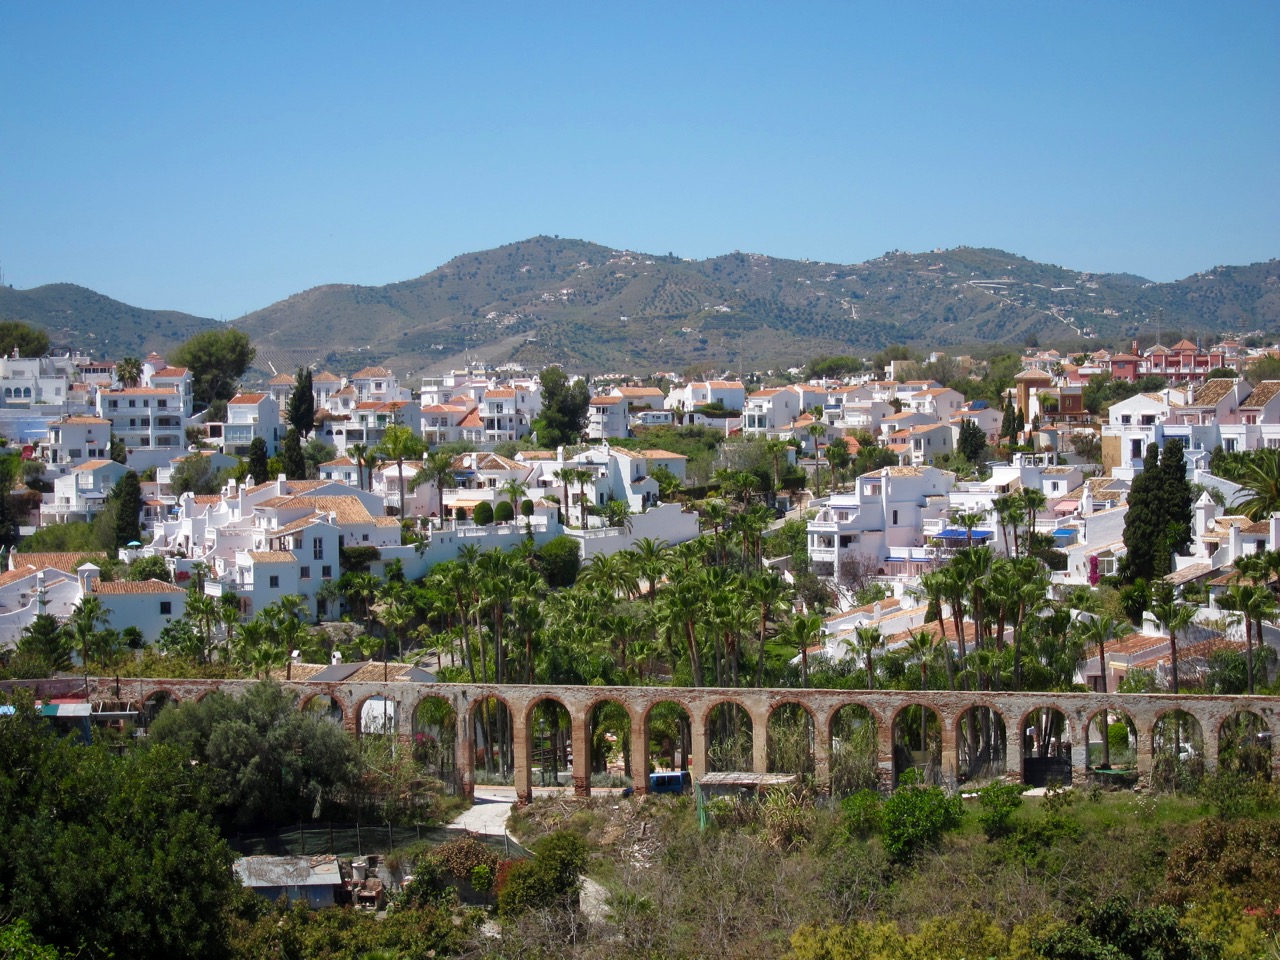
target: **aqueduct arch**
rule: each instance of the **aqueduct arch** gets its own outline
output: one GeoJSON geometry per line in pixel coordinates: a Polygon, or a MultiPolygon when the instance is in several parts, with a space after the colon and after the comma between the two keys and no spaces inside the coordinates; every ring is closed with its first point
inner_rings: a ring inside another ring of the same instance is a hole
{"type": "MultiPolygon", "coordinates": [[[[1072,779],[1086,774],[1085,724],[1104,709],[1131,719],[1136,735],[1137,772],[1150,774],[1157,745],[1166,750],[1167,734],[1158,738],[1157,720],[1178,710],[1195,723],[1206,769],[1217,767],[1222,725],[1243,712],[1251,715],[1249,735],[1260,742],[1280,737],[1280,698],[1260,696],[1195,696],[973,691],[885,691],[492,685],[403,682],[386,683],[282,681],[283,686],[297,695],[300,706],[318,695],[327,696],[349,734],[357,734],[361,704],[379,695],[394,705],[398,735],[412,737],[410,717],[427,694],[450,703],[457,721],[456,748],[463,789],[473,791],[480,705],[501,703],[512,715],[512,772],[520,800],[531,798],[530,757],[520,746],[527,741],[533,708],[540,701],[554,699],[567,711],[574,756],[588,758],[591,712],[605,700],[621,705],[631,719],[630,755],[636,793],[645,794],[651,757],[649,737],[654,706],[671,702],[688,717],[688,747],[680,756],[696,780],[707,772],[707,720],[713,706],[724,701],[739,704],[751,720],[751,769],[764,773],[768,762],[769,715],[783,703],[798,703],[812,718],[814,779],[821,786],[829,785],[834,733],[846,708],[857,707],[860,723],[849,728],[871,736],[866,726],[873,723],[880,782],[886,784],[893,771],[893,720],[905,706],[922,704],[942,719],[942,781],[956,783],[960,756],[956,738],[966,733],[962,717],[975,707],[989,710],[1005,722],[1006,777],[1022,776],[1028,719],[1050,710],[1060,714],[1058,746],[1069,745],[1072,779]]],[[[128,681],[128,694],[141,704],[159,692],[180,703],[219,690],[236,697],[255,682],[246,680],[141,679],[128,681]]],[[[94,702],[119,699],[115,677],[71,680],[65,692],[56,692],[54,681],[11,681],[6,687],[28,686],[48,696],[87,694],[94,702]]],[[[574,771],[574,789],[582,795],[590,792],[589,766],[574,771]]],[[[1280,750],[1268,750],[1273,778],[1280,779],[1280,750]]],[[[1052,734],[1041,738],[1041,748],[1050,751],[1052,734]]]]}

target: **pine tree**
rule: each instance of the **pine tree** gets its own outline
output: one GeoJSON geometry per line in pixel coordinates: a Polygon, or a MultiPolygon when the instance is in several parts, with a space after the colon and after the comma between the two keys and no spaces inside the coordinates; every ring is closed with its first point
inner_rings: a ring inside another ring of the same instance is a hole
{"type": "Polygon", "coordinates": [[[131,543],[140,541],[141,534],[140,517],[142,506],[142,497],[139,477],[134,471],[128,471],[116,484],[112,494],[117,504],[114,533],[114,545],[118,548],[125,547],[131,543]]]}
{"type": "Polygon", "coordinates": [[[300,480],[306,478],[306,463],[302,450],[298,431],[291,427],[287,432],[281,448],[281,457],[286,478],[290,480],[300,480]]]}

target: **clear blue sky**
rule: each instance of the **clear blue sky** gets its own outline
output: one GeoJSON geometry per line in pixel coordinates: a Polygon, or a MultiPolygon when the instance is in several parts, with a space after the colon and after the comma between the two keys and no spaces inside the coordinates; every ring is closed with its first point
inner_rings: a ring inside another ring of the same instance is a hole
{"type": "Polygon", "coordinates": [[[892,250],[980,244],[1079,269],[1132,272],[1165,281],[1214,266],[1280,257],[1280,3],[934,3],[254,4],[223,1],[203,4],[13,3],[0,8],[0,270],[19,289],[59,280],[79,283],[130,303],[230,319],[320,282],[377,284],[419,276],[458,254],[546,233],[650,252],[702,257],[738,250],[852,263],[892,250]]]}

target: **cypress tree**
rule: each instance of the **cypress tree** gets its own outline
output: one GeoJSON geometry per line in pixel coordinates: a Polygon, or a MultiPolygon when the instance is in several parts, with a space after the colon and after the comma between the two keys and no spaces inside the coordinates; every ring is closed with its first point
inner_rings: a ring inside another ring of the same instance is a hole
{"type": "Polygon", "coordinates": [[[286,478],[290,480],[300,480],[306,478],[306,463],[302,450],[298,431],[291,427],[286,434],[281,450],[281,457],[286,478]]]}
{"type": "Polygon", "coordinates": [[[141,534],[140,517],[142,506],[142,498],[139,477],[135,472],[129,471],[116,484],[112,494],[117,504],[114,534],[114,543],[117,548],[126,547],[130,542],[140,541],[141,534]]]}
{"type": "Polygon", "coordinates": [[[1160,471],[1159,447],[1152,442],[1147,448],[1142,471],[1134,480],[1129,495],[1123,537],[1128,552],[1124,562],[1125,579],[1131,581],[1137,578],[1151,579],[1156,567],[1156,557],[1166,541],[1166,502],[1163,494],[1164,478],[1160,471]]]}
{"type": "Polygon", "coordinates": [[[249,446],[247,467],[248,475],[252,477],[256,483],[262,483],[270,479],[270,474],[266,443],[261,437],[255,437],[249,446]]]}
{"type": "Polygon", "coordinates": [[[315,409],[312,376],[311,370],[300,366],[296,376],[296,384],[286,407],[286,421],[302,436],[308,435],[314,428],[315,409]]]}
{"type": "Polygon", "coordinates": [[[1184,549],[1192,540],[1193,496],[1190,483],[1187,479],[1183,443],[1179,438],[1167,439],[1160,461],[1160,493],[1162,501],[1161,515],[1164,521],[1164,526],[1160,552],[1155,565],[1157,574],[1168,573],[1172,555],[1184,549]]]}
{"type": "Polygon", "coordinates": [[[1016,418],[1012,401],[1007,399],[1005,403],[999,436],[1001,438],[1013,438],[1016,426],[1016,418]]]}

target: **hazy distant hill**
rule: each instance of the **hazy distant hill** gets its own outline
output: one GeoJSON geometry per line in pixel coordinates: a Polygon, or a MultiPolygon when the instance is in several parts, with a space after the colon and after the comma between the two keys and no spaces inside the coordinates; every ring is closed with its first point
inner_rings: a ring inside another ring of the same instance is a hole
{"type": "MultiPolygon", "coordinates": [[[[573,239],[540,237],[461,256],[416,279],[375,287],[330,284],[305,291],[234,321],[254,339],[262,371],[293,371],[301,363],[322,362],[340,373],[373,363],[390,363],[402,376],[450,366],[464,354],[491,361],[516,360],[532,368],[553,360],[587,371],[679,369],[699,361],[751,369],[776,367],[824,352],[869,353],[898,342],[929,349],[988,341],[1091,344],[1082,334],[1115,339],[1151,332],[1158,321],[1165,333],[1210,338],[1228,332],[1280,330],[1280,261],[1213,269],[1173,283],[1157,284],[1129,274],[1086,274],[992,249],[964,248],[926,253],[891,252],[863,264],[845,265],[736,253],[701,261],[623,251],[573,239]]],[[[76,345],[114,357],[169,348],[216,322],[179,313],[141,310],[73,285],[59,284],[22,291],[0,288],[0,319],[22,319],[45,328],[58,345],[76,345]]]]}
{"type": "Polygon", "coordinates": [[[99,357],[144,356],[153,350],[162,354],[197,332],[217,326],[215,321],[172,311],[147,310],[122,303],[83,287],[62,283],[21,290],[0,286],[0,320],[19,320],[46,330],[54,348],[78,349],[99,357]]]}
{"type": "Polygon", "coordinates": [[[590,370],[678,368],[700,359],[755,368],[804,359],[820,351],[870,351],[903,342],[932,347],[986,341],[1075,340],[1088,331],[1104,337],[1131,336],[1161,310],[1164,328],[1208,337],[1227,332],[1280,327],[1280,261],[1215,269],[1174,283],[1156,284],[1128,274],[1086,274],[989,249],[966,248],[918,254],[895,252],[855,266],[736,253],[701,261],[622,251],[581,241],[539,237],[486,251],[463,255],[416,279],[377,287],[334,285],[313,288],[235,321],[259,346],[260,356],[284,370],[309,357],[342,367],[379,361],[413,373],[443,364],[464,351],[489,359],[513,359],[532,365],[553,359],[590,370]]]}

